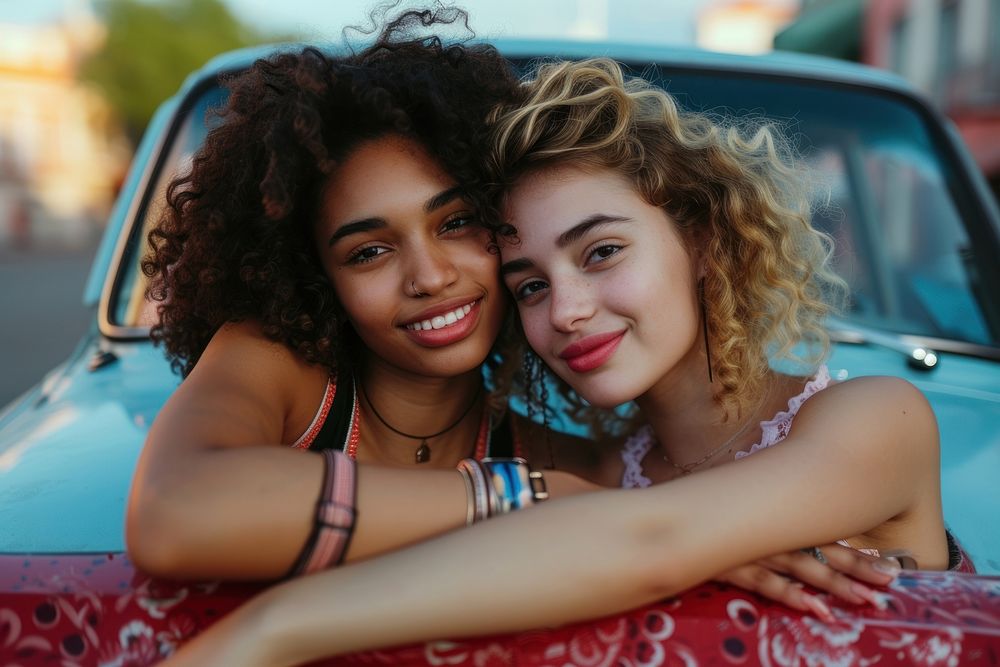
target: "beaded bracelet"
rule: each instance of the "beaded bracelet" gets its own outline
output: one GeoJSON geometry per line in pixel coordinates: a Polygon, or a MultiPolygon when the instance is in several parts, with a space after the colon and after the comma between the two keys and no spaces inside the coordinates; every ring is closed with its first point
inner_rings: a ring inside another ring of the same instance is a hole
{"type": "Polygon", "coordinates": [[[356,463],[340,450],[327,450],[322,452],[325,466],[321,494],[317,503],[313,529],[291,572],[292,576],[312,573],[342,563],[352,536],[356,517],[356,463]]]}
{"type": "Polygon", "coordinates": [[[494,516],[529,507],[548,498],[547,490],[542,472],[532,470],[526,460],[519,458],[486,458],[481,461],[472,458],[460,461],[457,468],[465,480],[468,500],[467,525],[494,516]]]}
{"type": "Polygon", "coordinates": [[[489,474],[500,503],[500,513],[504,514],[531,506],[548,498],[547,488],[542,471],[533,471],[525,459],[518,457],[512,458],[485,458],[480,461],[489,474]]]}

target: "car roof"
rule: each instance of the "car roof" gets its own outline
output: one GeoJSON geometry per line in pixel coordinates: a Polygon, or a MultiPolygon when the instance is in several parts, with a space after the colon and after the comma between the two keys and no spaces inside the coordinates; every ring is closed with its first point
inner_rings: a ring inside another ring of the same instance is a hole
{"type": "MultiPolygon", "coordinates": [[[[890,72],[855,63],[820,56],[778,51],[757,55],[728,54],[703,50],[697,48],[608,42],[592,42],[553,40],[501,39],[489,41],[504,55],[513,59],[580,59],[590,57],[609,57],[632,65],[655,64],[672,68],[745,72],[749,74],[779,76],[876,87],[910,95],[916,94],[913,87],[901,77],[890,72]]],[[[295,52],[311,44],[305,43],[280,43],[240,49],[217,55],[189,77],[179,91],[181,96],[207,78],[213,78],[224,72],[245,69],[256,60],[282,51],[295,52]]],[[[331,53],[345,53],[344,45],[314,45],[331,53]]]]}

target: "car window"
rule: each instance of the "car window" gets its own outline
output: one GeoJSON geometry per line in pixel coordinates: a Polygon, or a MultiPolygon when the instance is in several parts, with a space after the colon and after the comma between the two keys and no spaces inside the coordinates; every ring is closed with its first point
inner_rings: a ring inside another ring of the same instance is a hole
{"type": "Polygon", "coordinates": [[[165,157],[147,190],[150,194],[140,213],[140,224],[136,226],[121,265],[122,269],[113,298],[109,315],[112,324],[128,327],[149,327],[156,322],[155,304],[146,298],[147,281],[141,270],[141,261],[148,251],[147,234],[158,222],[164,211],[167,189],[171,180],[189,169],[193,155],[203,143],[210,127],[220,122],[216,110],[222,106],[227,92],[215,86],[208,88],[187,107],[179,124],[165,147],[165,157]]]}
{"type": "MultiPolygon", "coordinates": [[[[773,119],[787,133],[816,176],[814,223],[835,238],[834,268],[848,281],[852,294],[847,319],[888,331],[996,346],[1000,334],[989,329],[977,296],[987,291],[974,283],[975,265],[986,261],[969,241],[961,211],[972,208],[961,198],[970,197],[955,185],[949,162],[935,144],[921,113],[896,96],[853,87],[739,73],[636,68],[673,94],[684,108],[739,116],[746,114],[773,119]]],[[[207,111],[221,103],[224,92],[213,88],[198,97],[169,145],[167,157],[154,179],[152,197],[142,213],[142,233],[133,235],[109,314],[112,324],[130,327],[150,326],[156,313],[145,300],[145,280],[139,269],[147,231],[162,212],[164,193],[171,177],[185,169],[206,134],[207,111]]]]}
{"type": "Polygon", "coordinates": [[[994,346],[1000,335],[990,331],[975,295],[982,290],[973,281],[975,263],[991,261],[986,257],[976,257],[959,210],[963,193],[954,185],[948,162],[934,144],[927,126],[917,111],[891,95],[834,85],[730,75],[659,72],[659,81],[685,108],[718,113],[763,115],[776,121],[793,140],[796,149],[815,172],[814,223],[832,236],[836,244],[833,266],[852,288],[847,319],[892,332],[949,339],[994,346]]]}

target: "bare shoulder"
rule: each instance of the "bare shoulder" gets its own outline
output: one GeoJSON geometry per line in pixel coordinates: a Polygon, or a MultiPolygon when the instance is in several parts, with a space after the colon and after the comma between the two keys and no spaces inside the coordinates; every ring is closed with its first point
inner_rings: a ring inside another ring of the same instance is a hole
{"type": "Polygon", "coordinates": [[[257,321],[248,321],[228,323],[222,326],[211,339],[201,359],[211,362],[217,357],[227,360],[249,354],[256,362],[281,366],[294,365],[292,366],[307,365],[295,353],[284,344],[270,339],[264,334],[261,326],[257,321]]]}
{"type": "Polygon", "coordinates": [[[285,345],[267,338],[256,321],[225,324],[213,337],[192,371],[171,399],[168,414],[183,415],[186,421],[197,415],[206,415],[206,430],[233,433],[247,431],[246,441],[264,438],[273,442],[292,440],[310,421],[322,397],[322,393],[328,374],[326,370],[308,363],[285,345]]]}
{"type": "Polygon", "coordinates": [[[792,426],[791,437],[840,441],[841,445],[857,444],[859,448],[874,448],[879,451],[870,453],[895,454],[908,457],[937,457],[938,435],[936,420],[932,408],[920,390],[904,379],[885,376],[858,377],[835,384],[816,394],[803,404],[792,426]]]}
{"type": "Polygon", "coordinates": [[[537,467],[550,467],[568,472],[603,486],[617,487],[621,478],[619,449],[612,443],[598,442],[591,439],[552,429],[546,429],[543,425],[532,422],[521,415],[512,413],[516,429],[520,435],[527,458],[537,467]],[[619,464],[618,469],[612,469],[617,460],[619,464]]]}
{"type": "Polygon", "coordinates": [[[828,388],[815,394],[813,398],[803,404],[802,414],[822,408],[828,410],[834,408],[849,407],[864,412],[881,412],[884,416],[886,411],[904,416],[912,415],[915,419],[924,416],[932,416],[930,405],[921,391],[911,383],[902,378],[889,376],[865,376],[831,384],[828,388]]]}
{"type": "Polygon", "coordinates": [[[304,377],[325,377],[326,371],[308,363],[287,346],[265,336],[259,323],[254,320],[235,323],[229,323],[221,327],[212,338],[191,374],[192,379],[198,375],[214,378],[234,378],[241,382],[248,381],[266,382],[272,387],[272,391],[301,382],[304,377]]]}

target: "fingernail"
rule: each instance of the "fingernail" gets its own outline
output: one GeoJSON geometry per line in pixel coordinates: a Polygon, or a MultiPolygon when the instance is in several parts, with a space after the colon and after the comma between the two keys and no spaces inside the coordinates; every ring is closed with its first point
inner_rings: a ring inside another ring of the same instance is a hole
{"type": "Polygon", "coordinates": [[[802,599],[804,603],[817,617],[826,622],[831,623],[835,622],[832,612],[826,604],[818,598],[810,594],[804,594],[802,599]]]}
{"type": "Polygon", "coordinates": [[[900,573],[901,569],[896,565],[884,559],[872,563],[872,567],[879,572],[891,576],[894,580],[900,573]]]}
{"type": "Polygon", "coordinates": [[[851,591],[876,608],[883,611],[887,608],[884,598],[874,590],[856,582],[852,582],[850,587],[851,591]]]}

